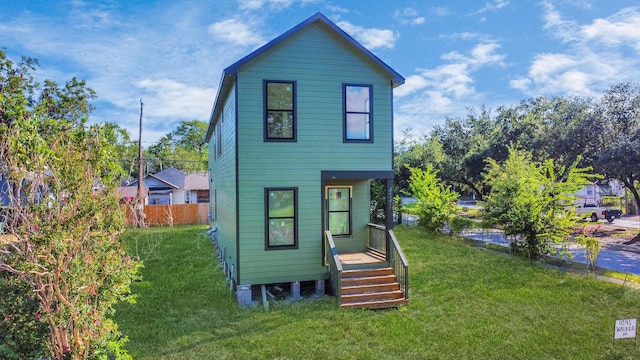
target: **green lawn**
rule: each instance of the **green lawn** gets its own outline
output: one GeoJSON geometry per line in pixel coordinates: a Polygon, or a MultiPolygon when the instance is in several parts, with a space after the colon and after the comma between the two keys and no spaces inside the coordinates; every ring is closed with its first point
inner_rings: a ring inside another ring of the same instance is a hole
{"type": "Polygon", "coordinates": [[[417,228],[400,226],[395,231],[410,264],[410,305],[400,310],[385,311],[345,310],[339,308],[333,298],[311,299],[285,304],[272,304],[268,313],[259,308],[239,309],[225,282],[210,241],[204,234],[205,227],[191,227],[132,230],[127,232],[130,249],[144,259],[143,280],[132,287],[139,296],[137,305],[122,305],[117,309],[116,320],[122,332],[130,337],[129,352],[137,359],[628,359],[640,357],[640,350],[634,350],[633,340],[619,340],[612,349],[613,326],[615,318],[640,318],[640,295],[638,291],[589,278],[585,275],[558,271],[470,246],[464,241],[426,233],[417,228]]]}

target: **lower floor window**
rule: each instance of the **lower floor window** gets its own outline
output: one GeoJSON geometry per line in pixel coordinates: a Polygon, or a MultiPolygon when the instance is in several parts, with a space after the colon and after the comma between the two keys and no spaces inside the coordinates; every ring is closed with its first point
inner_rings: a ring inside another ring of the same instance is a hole
{"type": "Polygon", "coordinates": [[[293,248],[297,247],[297,188],[269,188],[265,189],[266,235],[266,249],[289,248],[293,248]]]}

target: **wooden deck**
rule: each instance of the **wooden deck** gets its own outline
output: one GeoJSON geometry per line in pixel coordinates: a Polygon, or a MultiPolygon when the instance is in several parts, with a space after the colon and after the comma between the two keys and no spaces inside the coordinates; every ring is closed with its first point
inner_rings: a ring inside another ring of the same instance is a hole
{"type": "Polygon", "coordinates": [[[350,253],[338,254],[338,256],[342,265],[359,265],[372,264],[372,265],[385,263],[386,261],[383,257],[371,252],[366,252],[362,253],[350,253]]]}

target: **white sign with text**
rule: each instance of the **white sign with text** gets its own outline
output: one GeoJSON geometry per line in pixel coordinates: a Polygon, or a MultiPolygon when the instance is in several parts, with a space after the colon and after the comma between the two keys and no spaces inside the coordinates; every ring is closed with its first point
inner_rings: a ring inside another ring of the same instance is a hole
{"type": "Polygon", "coordinates": [[[614,339],[636,338],[636,319],[617,319],[615,323],[614,339]]]}

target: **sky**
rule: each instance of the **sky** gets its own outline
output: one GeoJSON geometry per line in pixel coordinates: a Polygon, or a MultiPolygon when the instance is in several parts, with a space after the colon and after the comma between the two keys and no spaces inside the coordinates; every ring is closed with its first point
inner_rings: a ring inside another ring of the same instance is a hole
{"type": "Polygon", "coordinates": [[[38,59],[40,67],[34,75],[38,80],[51,79],[61,85],[74,77],[84,80],[97,92],[91,122],[115,122],[130,132],[132,139],[137,140],[141,99],[143,104],[143,144],[145,148],[176,128],[180,122],[195,119],[208,122],[223,69],[316,13],[321,12],[405,78],[407,82],[394,90],[394,123],[396,138],[409,128],[414,135],[427,134],[434,126],[443,124],[446,118],[465,118],[469,111],[515,105],[535,96],[565,96],[596,97],[619,82],[640,81],[640,3],[636,0],[488,0],[481,1],[411,0],[333,0],[115,0],[107,1],[73,0],[0,0],[0,48],[14,62],[25,56],[38,59]]]}

